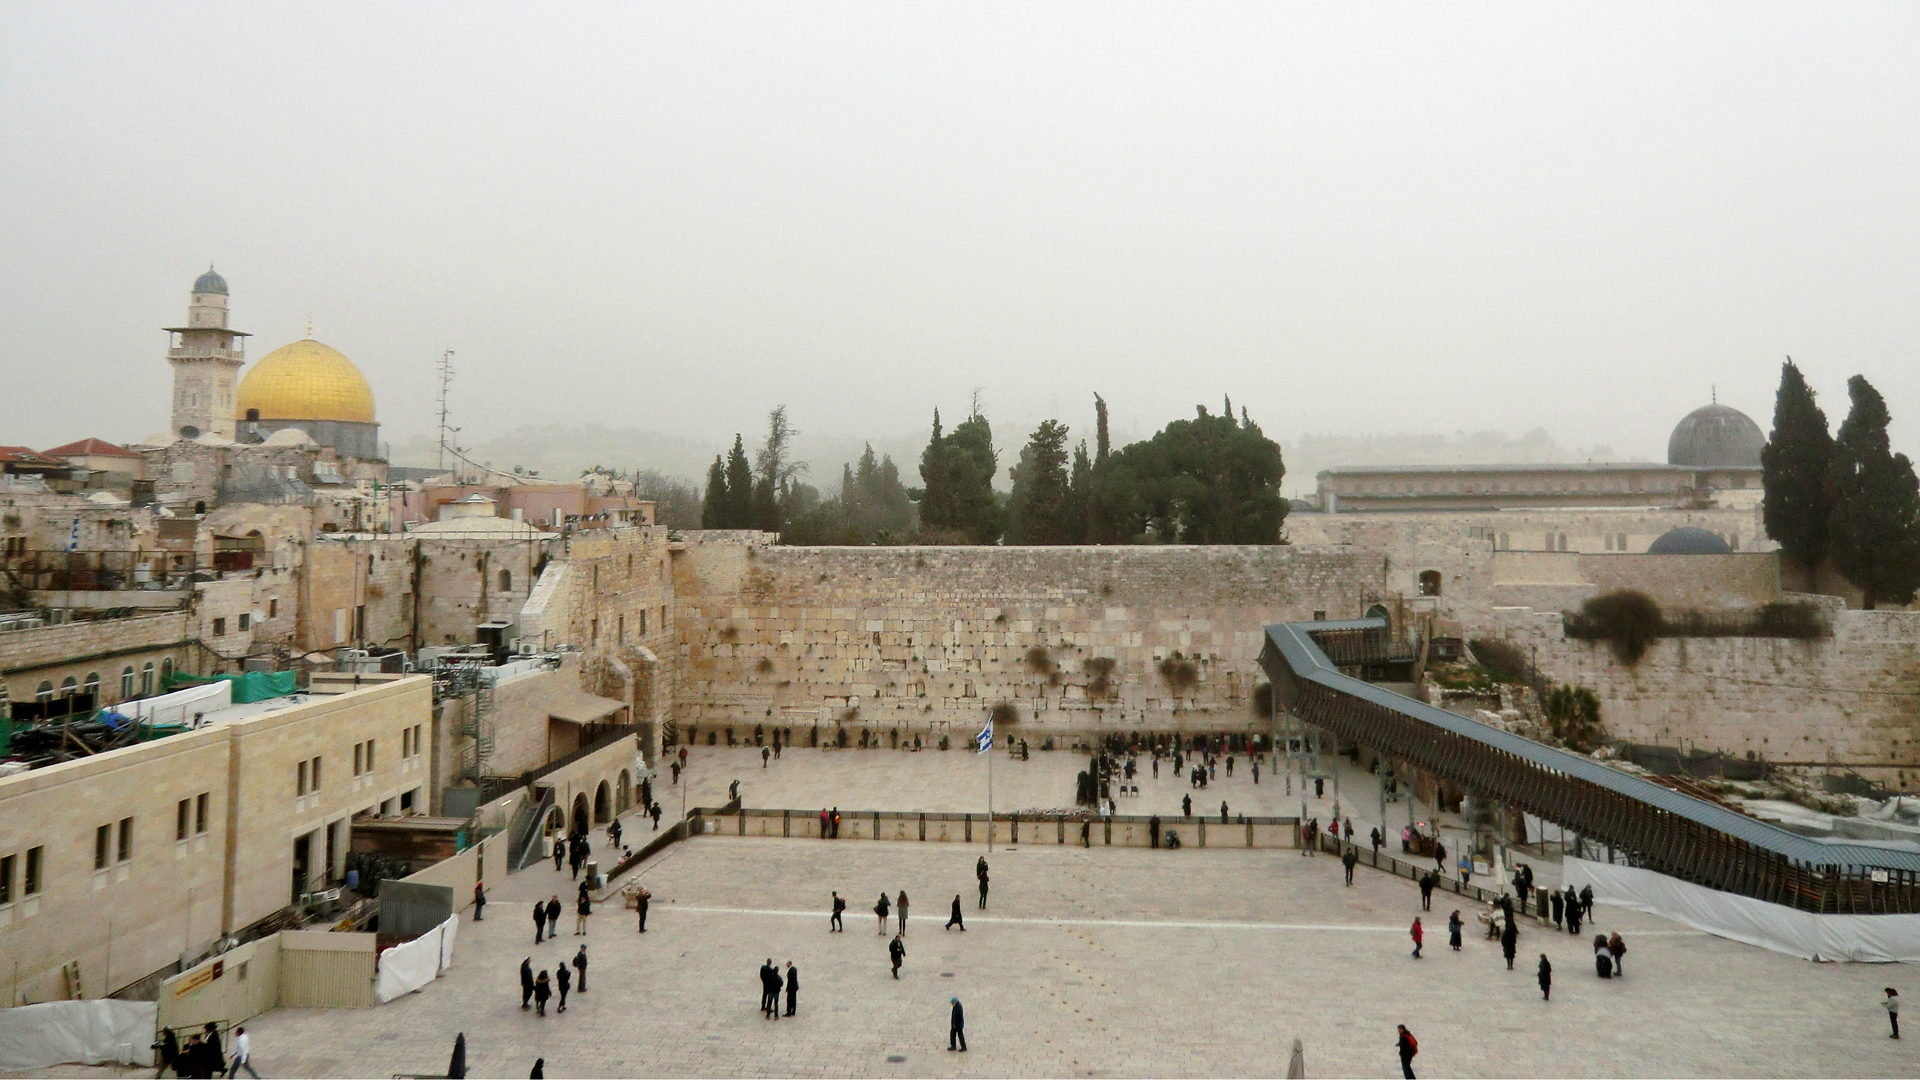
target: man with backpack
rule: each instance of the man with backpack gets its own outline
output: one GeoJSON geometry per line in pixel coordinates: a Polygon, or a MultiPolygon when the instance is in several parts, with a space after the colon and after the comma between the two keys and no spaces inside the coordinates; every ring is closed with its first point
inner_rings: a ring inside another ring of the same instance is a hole
{"type": "Polygon", "coordinates": [[[1415,1080],[1411,1062],[1418,1052],[1417,1040],[1404,1024],[1398,1025],[1397,1048],[1405,1080],[1415,1080]]]}

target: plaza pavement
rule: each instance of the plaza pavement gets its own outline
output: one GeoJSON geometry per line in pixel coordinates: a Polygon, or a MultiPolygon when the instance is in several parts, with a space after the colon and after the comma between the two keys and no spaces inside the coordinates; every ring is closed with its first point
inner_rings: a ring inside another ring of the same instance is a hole
{"type": "MultiPolygon", "coordinates": [[[[1361,867],[1345,889],[1337,860],[1289,851],[999,848],[991,855],[991,910],[977,913],[972,868],[984,845],[714,837],[675,846],[637,871],[655,897],[646,936],[637,935],[631,913],[603,906],[585,939],[573,937],[570,904],[557,944],[532,945],[527,901],[573,887],[545,863],[496,886],[485,922],[464,924],[450,976],[376,1010],[279,1010],[248,1022],[265,1076],[379,1076],[443,1071],[455,1032],[466,1032],[473,1076],[524,1076],[537,1056],[552,1076],[918,1076],[1281,1075],[1293,1038],[1303,1039],[1309,1075],[1395,1075],[1394,1024],[1407,1023],[1421,1040],[1421,1075],[1574,1076],[1916,1075],[1909,1042],[1887,1040],[1879,987],[1907,984],[1902,966],[1814,965],[1689,930],[1654,917],[1604,908],[1582,938],[1526,928],[1512,973],[1471,916],[1463,952],[1446,947],[1447,896],[1436,894],[1423,960],[1412,959],[1406,930],[1420,903],[1413,885],[1361,867]],[[549,969],[589,942],[591,987],[564,1014],[538,1018],[518,1007],[517,967],[525,955],[549,969]],[[757,967],[768,957],[801,970],[800,1015],[774,1024],[758,1017],[757,967]],[[905,970],[893,981],[871,909],[880,890],[912,897],[905,970]],[[1598,981],[1589,949],[1593,930],[1620,930],[1629,942],[1626,979],[1598,981]],[[971,1052],[945,1051],[948,998],[965,1000],[971,1052]],[[1542,1002],[1532,971],[1542,951],[1555,964],[1555,999],[1542,1002]],[[827,933],[829,891],[849,897],[845,934],[827,933]],[[960,893],[969,931],[942,931],[953,895],[960,893]]],[[[766,771],[743,751],[696,751],[689,805],[717,804],[737,774],[748,806],[974,810],[971,792],[984,797],[984,762],[970,754],[794,751],[766,771]]],[[[996,808],[1060,806],[1084,757],[1035,752],[1031,762],[995,761],[996,808]]],[[[1292,813],[1281,785],[1255,787],[1237,771],[1207,793],[1249,813],[1292,813]]],[[[1142,812],[1167,812],[1187,789],[1164,772],[1159,786],[1143,780],[1142,812]]],[[[660,798],[677,811],[677,792],[663,783],[660,798]]]]}

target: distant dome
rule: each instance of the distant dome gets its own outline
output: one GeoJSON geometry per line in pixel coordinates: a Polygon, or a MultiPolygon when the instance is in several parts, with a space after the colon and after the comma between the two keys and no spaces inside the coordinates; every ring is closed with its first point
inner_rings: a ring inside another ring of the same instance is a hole
{"type": "Polygon", "coordinates": [[[1698,527],[1683,526],[1672,529],[1657,538],[1648,549],[1649,554],[1728,554],[1732,552],[1730,545],[1718,535],[1698,527]]]}
{"type": "Polygon", "coordinates": [[[271,446],[300,446],[313,444],[314,440],[308,433],[299,428],[290,427],[282,429],[273,433],[263,440],[262,445],[271,446]]]}
{"type": "Polygon", "coordinates": [[[245,421],[250,410],[256,410],[261,421],[338,421],[374,424],[374,400],[370,387],[356,366],[339,351],[309,338],[291,343],[268,354],[246,373],[237,391],[237,419],[245,421]]]}
{"type": "Polygon", "coordinates": [[[1761,451],[1766,439],[1759,426],[1745,414],[1728,406],[1715,403],[1694,410],[1681,420],[1670,436],[1668,458],[1670,464],[1694,467],[1719,468],[1758,468],[1761,464],[1761,451]]]}
{"type": "Polygon", "coordinates": [[[211,265],[208,270],[197,278],[192,289],[193,293],[206,293],[224,295],[229,295],[228,287],[223,277],[216,272],[211,265]]]}

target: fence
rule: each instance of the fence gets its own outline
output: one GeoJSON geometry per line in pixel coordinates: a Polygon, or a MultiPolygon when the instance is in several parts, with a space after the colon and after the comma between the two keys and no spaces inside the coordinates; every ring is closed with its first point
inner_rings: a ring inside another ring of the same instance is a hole
{"type": "MultiPolygon", "coordinates": [[[[842,811],[837,835],[832,839],[972,843],[1148,847],[1155,846],[1152,817],[1144,815],[1089,816],[949,813],[936,812],[842,811]]],[[[1196,817],[1160,818],[1160,847],[1174,834],[1182,847],[1296,848],[1301,844],[1298,817],[1236,817],[1229,821],[1196,817]]],[[[689,824],[694,835],[778,836],[792,838],[822,838],[822,825],[818,811],[756,808],[738,810],[701,808],[690,811],[689,824]]]]}

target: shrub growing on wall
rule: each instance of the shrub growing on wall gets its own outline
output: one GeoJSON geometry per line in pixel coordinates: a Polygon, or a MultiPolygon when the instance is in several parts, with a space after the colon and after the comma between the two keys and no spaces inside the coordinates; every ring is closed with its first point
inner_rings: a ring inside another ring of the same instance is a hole
{"type": "Polygon", "coordinates": [[[1618,659],[1629,667],[1636,664],[1662,632],[1662,615],[1658,603],[1644,593],[1632,590],[1619,590],[1590,598],[1584,602],[1580,613],[1565,620],[1566,632],[1569,637],[1608,641],[1618,659]]]}
{"type": "Polygon", "coordinates": [[[1549,691],[1543,704],[1544,710],[1554,735],[1569,747],[1581,753],[1591,752],[1604,737],[1600,714],[1600,705],[1597,697],[1589,688],[1560,684],[1549,691]]]}

